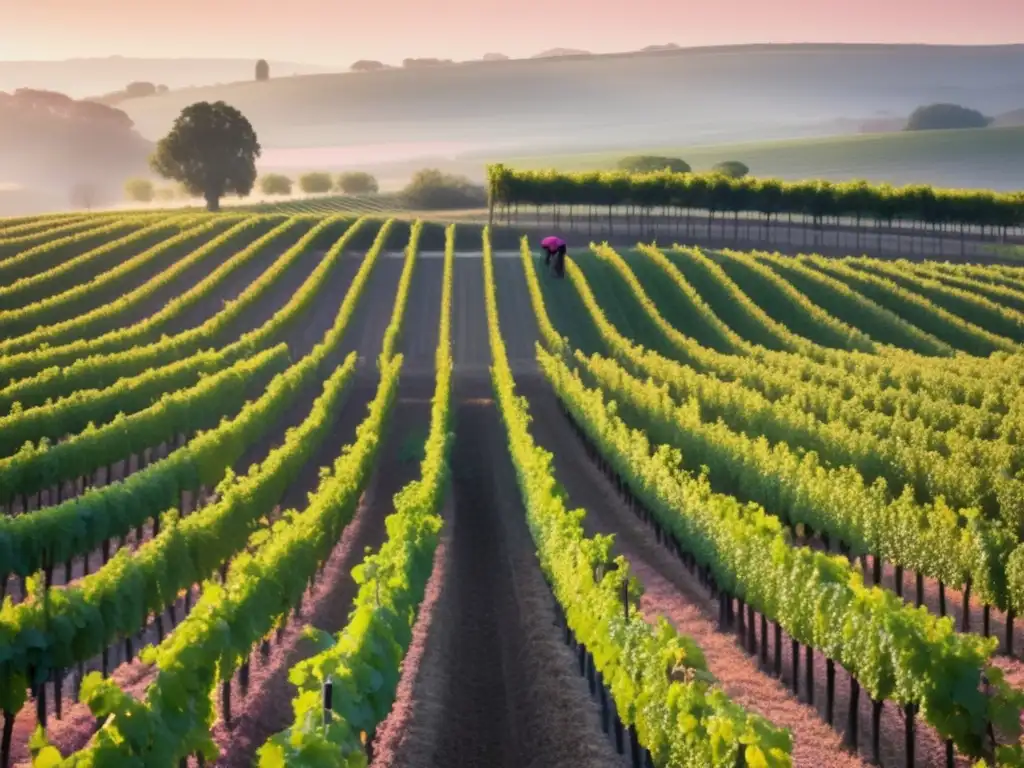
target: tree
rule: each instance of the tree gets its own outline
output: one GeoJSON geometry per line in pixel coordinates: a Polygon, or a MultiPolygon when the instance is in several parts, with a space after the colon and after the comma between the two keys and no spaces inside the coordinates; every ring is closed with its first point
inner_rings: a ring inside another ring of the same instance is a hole
{"type": "Polygon", "coordinates": [[[141,178],[135,178],[127,181],[125,185],[125,190],[126,196],[130,201],[146,203],[151,202],[154,198],[155,194],[154,185],[149,179],[141,178]]]}
{"type": "Polygon", "coordinates": [[[679,173],[687,173],[691,171],[691,167],[683,159],[652,155],[636,155],[622,158],[618,163],[618,169],[624,171],[632,173],[644,173],[667,170],[679,173]]]}
{"type": "Polygon", "coordinates": [[[292,180],[286,176],[280,174],[272,173],[260,177],[259,182],[261,192],[265,195],[290,195],[292,192],[292,180]]]}
{"type": "Polygon", "coordinates": [[[99,191],[96,185],[90,182],[79,182],[71,188],[69,197],[72,205],[89,210],[96,204],[99,195],[99,191]]]}
{"type": "Polygon", "coordinates": [[[733,178],[742,178],[748,175],[750,171],[749,167],[745,164],[739,161],[728,160],[720,162],[715,164],[712,169],[713,172],[733,178]]]}
{"type": "Polygon", "coordinates": [[[981,128],[987,127],[992,122],[993,118],[985,116],[981,112],[954,104],[938,103],[917,108],[910,116],[904,130],[908,131],[952,129],[981,128]]]}
{"type": "Polygon", "coordinates": [[[300,176],[298,180],[299,186],[302,192],[309,194],[320,194],[329,192],[333,185],[331,174],[324,172],[310,172],[300,176]]]}
{"type": "Polygon", "coordinates": [[[159,187],[154,190],[155,195],[155,199],[164,202],[168,202],[173,201],[179,192],[173,187],[159,187]]]}
{"type": "Polygon", "coordinates": [[[341,193],[354,195],[361,194],[373,194],[378,192],[379,188],[377,180],[370,174],[363,172],[347,172],[339,175],[337,182],[337,188],[341,193]]]}
{"type": "Polygon", "coordinates": [[[159,142],[151,161],[152,169],[162,177],[182,182],[191,194],[204,197],[209,211],[218,211],[220,198],[229,193],[245,196],[251,192],[256,178],[255,160],[262,154],[257,136],[248,120],[236,109],[221,101],[214,103],[200,102],[185,108],[175,121],[170,133],[159,142]]]}
{"type": "Polygon", "coordinates": [[[261,58],[257,63],[255,69],[255,79],[260,82],[269,80],[269,65],[267,61],[261,58]]]}
{"type": "Polygon", "coordinates": [[[379,61],[373,60],[360,60],[353,63],[350,68],[352,72],[362,72],[379,71],[387,68],[386,65],[379,61]]]}
{"type": "Polygon", "coordinates": [[[151,82],[141,81],[128,83],[124,90],[124,94],[126,98],[140,98],[154,95],[157,91],[157,86],[151,82]]]}
{"type": "Polygon", "coordinates": [[[424,169],[416,173],[401,193],[404,201],[410,208],[424,210],[459,209],[482,207],[487,204],[487,196],[484,187],[472,184],[467,178],[444,173],[437,169],[424,169]]]}

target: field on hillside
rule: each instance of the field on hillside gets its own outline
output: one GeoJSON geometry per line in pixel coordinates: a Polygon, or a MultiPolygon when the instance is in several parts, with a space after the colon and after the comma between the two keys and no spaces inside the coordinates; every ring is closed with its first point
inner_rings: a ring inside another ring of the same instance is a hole
{"type": "Polygon", "coordinates": [[[524,169],[554,169],[566,171],[612,170],[625,155],[653,154],[684,158],[695,171],[710,171],[715,164],[727,160],[740,160],[748,165],[754,175],[794,180],[817,178],[839,181],[858,179],[897,185],[920,183],[949,188],[972,188],[1010,191],[1019,189],[1024,172],[1024,127],[850,135],[726,144],[680,143],[653,144],[648,140],[584,150],[577,144],[550,145],[545,149],[520,150],[495,148],[465,151],[430,152],[425,146],[417,157],[412,149],[406,149],[407,158],[388,159],[387,144],[357,160],[359,148],[311,147],[296,152],[267,150],[261,166],[295,176],[311,170],[357,168],[377,174],[383,188],[400,188],[417,171],[428,166],[483,182],[488,163],[500,162],[524,169]]]}
{"type": "MultiPolygon", "coordinates": [[[[568,171],[613,170],[619,159],[628,154],[657,154],[683,158],[697,171],[710,170],[718,161],[737,160],[747,163],[754,175],[787,179],[820,178],[839,181],[861,179],[898,185],[920,183],[949,188],[985,188],[1006,191],[1019,189],[1024,171],[1024,127],[872,134],[709,146],[642,146],[591,153],[499,157],[492,153],[486,161],[498,161],[524,168],[555,168],[568,171]]],[[[479,160],[462,158],[467,169],[479,160]]]]}
{"type": "Polygon", "coordinates": [[[661,245],[572,251],[559,281],[528,246],[493,248],[487,229],[341,213],[138,211],[0,220],[0,704],[4,722],[0,768],[14,765],[281,766],[801,766],[1024,766],[1020,721],[1024,700],[1024,574],[1023,269],[1015,267],[782,255],[661,245]]]}

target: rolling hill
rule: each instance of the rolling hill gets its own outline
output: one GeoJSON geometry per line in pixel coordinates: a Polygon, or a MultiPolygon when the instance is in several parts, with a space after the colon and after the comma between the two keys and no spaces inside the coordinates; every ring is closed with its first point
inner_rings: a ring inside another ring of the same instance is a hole
{"type": "Polygon", "coordinates": [[[387,143],[454,142],[506,151],[537,152],[538,147],[604,148],[609,146],[672,145],[777,139],[826,133],[822,126],[841,118],[904,115],[922,103],[952,100],[994,115],[1019,108],[1024,85],[1024,46],[965,47],[896,45],[791,45],[728,47],[466,63],[420,69],[313,75],[177,90],[167,94],[122,102],[144,136],[154,138],[164,133],[182,108],[193,101],[223,99],[242,110],[253,122],[265,147],[329,147],[387,143]]]}
{"type": "MultiPolygon", "coordinates": [[[[222,82],[227,83],[251,79],[254,73],[255,59],[148,59],[114,56],[107,58],[90,58],[55,61],[0,61],[0,91],[12,91],[19,88],[33,88],[59,91],[75,98],[91,97],[121,89],[129,82],[144,81],[165,84],[172,88],[184,88],[198,84],[222,82]]],[[[332,68],[299,63],[270,61],[271,74],[301,75],[331,71],[332,68]]]]}

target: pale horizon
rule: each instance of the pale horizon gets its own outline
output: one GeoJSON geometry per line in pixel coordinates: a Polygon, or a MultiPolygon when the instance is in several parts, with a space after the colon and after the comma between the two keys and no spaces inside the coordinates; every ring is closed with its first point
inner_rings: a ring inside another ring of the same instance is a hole
{"type": "Polygon", "coordinates": [[[630,3],[524,0],[514,6],[452,0],[427,5],[406,0],[381,0],[363,8],[345,8],[336,0],[291,0],[285,8],[272,0],[181,0],[173,6],[126,0],[94,0],[86,5],[75,0],[38,0],[1,15],[6,39],[0,42],[0,61],[64,61],[83,58],[212,59],[265,59],[322,67],[347,66],[360,58],[396,63],[407,57],[474,59],[492,51],[520,59],[556,46],[600,53],[624,52],[671,42],[685,48],[730,45],[800,44],[911,44],[972,46],[1021,44],[1024,11],[1017,0],[979,0],[971,4],[937,3],[925,0],[863,0],[856,5],[840,0],[790,0],[768,5],[752,0],[667,6],[663,0],[634,0],[630,3]]]}

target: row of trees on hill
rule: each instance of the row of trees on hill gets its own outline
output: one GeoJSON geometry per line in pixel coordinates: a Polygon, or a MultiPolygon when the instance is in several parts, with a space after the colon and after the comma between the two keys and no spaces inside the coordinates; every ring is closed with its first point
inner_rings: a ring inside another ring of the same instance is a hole
{"type": "Polygon", "coordinates": [[[1024,227],[1024,193],[1000,193],[984,190],[943,190],[924,185],[897,187],[860,182],[836,183],[821,180],[793,182],[767,178],[732,178],[719,174],[700,174],[663,171],[637,174],[621,172],[565,173],[554,171],[515,170],[499,164],[488,167],[488,196],[492,207],[559,206],[612,209],[617,208],[687,212],[704,211],[712,220],[716,214],[756,213],[765,217],[767,226],[782,216],[805,218],[818,226],[825,220],[854,219],[857,223],[874,222],[891,226],[897,221],[914,222],[936,228],[968,227],[1001,231],[1024,227]]]}
{"type": "MultiPolygon", "coordinates": [[[[336,177],[326,172],[311,172],[300,175],[297,179],[298,190],[308,194],[325,194],[331,191],[352,195],[376,194],[380,189],[375,177],[365,172],[353,171],[340,174],[336,177]]],[[[258,182],[261,192],[266,195],[291,195],[295,184],[290,177],[276,172],[260,176],[258,182]]]]}
{"type": "MultiPolygon", "coordinates": [[[[651,155],[635,155],[622,158],[617,164],[618,170],[629,173],[649,173],[667,170],[674,173],[689,173],[693,170],[688,163],[679,158],[651,155]]],[[[731,178],[742,178],[750,173],[749,166],[739,161],[730,160],[719,162],[712,167],[711,173],[725,176],[731,178]]]]}
{"type": "MultiPolygon", "coordinates": [[[[221,197],[232,194],[244,197],[251,193],[257,182],[256,160],[261,156],[261,148],[255,131],[244,115],[235,108],[222,102],[200,102],[186,107],[175,121],[169,134],[158,143],[150,162],[152,170],[163,178],[178,182],[188,195],[205,199],[209,211],[219,210],[221,197]]],[[[486,189],[462,177],[444,173],[436,169],[425,169],[417,173],[399,195],[404,204],[412,208],[431,209],[483,207],[486,203],[486,189]]],[[[307,193],[326,193],[334,190],[349,194],[372,194],[378,191],[377,180],[370,175],[360,172],[344,173],[336,178],[325,172],[312,172],[299,177],[300,188],[307,193]]],[[[291,194],[293,183],[291,179],[280,174],[268,174],[261,179],[260,188],[266,194],[291,194]]],[[[144,179],[134,179],[126,185],[126,194],[135,201],[150,202],[158,194],[152,183],[144,179]]]]}

